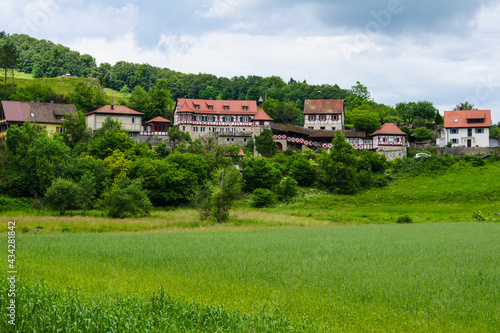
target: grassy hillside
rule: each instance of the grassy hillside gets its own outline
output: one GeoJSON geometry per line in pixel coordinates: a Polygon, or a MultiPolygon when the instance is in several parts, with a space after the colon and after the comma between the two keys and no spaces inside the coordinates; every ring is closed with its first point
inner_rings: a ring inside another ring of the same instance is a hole
{"type": "MultiPolygon", "coordinates": [[[[75,84],[82,81],[87,81],[90,79],[84,78],[72,77],[66,78],[62,77],[54,78],[33,78],[31,74],[27,74],[20,72],[16,72],[14,80],[16,87],[21,88],[34,82],[38,82],[43,85],[52,88],[55,93],[60,94],[67,95],[72,92],[75,84]]],[[[104,91],[110,98],[110,102],[117,102],[122,99],[127,99],[130,94],[123,94],[117,91],[105,87],[104,91]]],[[[7,81],[7,90],[12,91],[12,80],[9,74],[7,81]]],[[[4,88],[4,76],[0,74],[0,90],[4,88]]]]}

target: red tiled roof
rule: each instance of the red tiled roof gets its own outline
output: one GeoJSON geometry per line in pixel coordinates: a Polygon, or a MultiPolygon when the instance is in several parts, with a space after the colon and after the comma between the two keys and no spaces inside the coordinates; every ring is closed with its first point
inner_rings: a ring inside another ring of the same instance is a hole
{"type": "Polygon", "coordinates": [[[379,129],[374,132],[371,136],[380,135],[408,135],[400,129],[396,124],[392,123],[384,123],[379,129]]]}
{"type": "Polygon", "coordinates": [[[159,116],[157,117],[156,117],[146,122],[146,124],[149,123],[171,123],[171,121],[167,119],[160,116],[159,116]]]}
{"type": "Polygon", "coordinates": [[[240,100],[236,101],[220,100],[211,100],[189,99],[179,98],[176,105],[175,112],[187,112],[209,114],[233,114],[254,116],[257,112],[257,101],[240,100]],[[248,110],[243,110],[245,106],[248,110]],[[227,106],[227,110],[223,109],[227,106]],[[211,105],[212,109],[209,108],[211,105]]]}
{"type": "Polygon", "coordinates": [[[261,107],[252,119],[252,121],[271,121],[273,120],[261,107]]]}
{"type": "Polygon", "coordinates": [[[338,100],[331,99],[327,100],[305,100],[304,105],[304,114],[342,114],[344,109],[344,100],[338,100]]]}
{"type": "Polygon", "coordinates": [[[459,110],[455,111],[444,111],[444,128],[466,128],[487,127],[491,127],[491,110],[459,110]],[[475,123],[469,123],[468,119],[472,119],[476,120],[485,119],[482,123],[473,122],[475,123]]]}
{"type": "Polygon", "coordinates": [[[6,121],[15,122],[23,122],[27,120],[39,123],[59,123],[63,122],[55,116],[63,116],[69,113],[76,115],[76,110],[73,104],[40,103],[31,102],[9,101],[2,101],[2,107],[6,121]]]}
{"type": "Polygon", "coordinates": [[[141,116],[145,114],[131,109],[125,106],[119,105],[106,105],[96,110],[90,112],[85,115],[87,116],[98,113],[100,114],[119,115],[132,115],[141,116]]]}

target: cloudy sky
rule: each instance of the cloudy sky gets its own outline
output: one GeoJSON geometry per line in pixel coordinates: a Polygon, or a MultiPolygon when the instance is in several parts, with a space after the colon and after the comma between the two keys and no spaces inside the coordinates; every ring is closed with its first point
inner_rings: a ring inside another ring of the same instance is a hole
{"type": "Polygon", "coordinates": [[[138,63],[146,63],[188,73],[206,73],[229,77],[242,75],[281,76],[286,82],[292,77],[298,81],[307,80],[309,84],[337,83],[343,88],[349,88],[358,81],[367,86],[376,102],[392,105],[404,101],[431,100],[441,111],[450,110],[458,103],[467,100],[481,109],[491,109],[494,122],[500,122],[500,2],[495,0],[252,0],[179,0],[175,1],[103,0],[0,0],[2,21],[0,29],[10,33],[24,33],[68,46],[82,53],[92,54],[98,63],[105,62],[114,63],[121,60],[138,63]]]}

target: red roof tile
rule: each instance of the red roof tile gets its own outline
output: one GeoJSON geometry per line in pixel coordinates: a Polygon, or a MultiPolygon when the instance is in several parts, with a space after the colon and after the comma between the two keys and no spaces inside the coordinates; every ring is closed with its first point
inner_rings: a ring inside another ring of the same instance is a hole
{"type": "Polygon", "coordinates": [[[305,100],[304,105],[304,114],[342,114],[344,109],[344,100],[338,100],[331,99],[327,100],[305,100]]]}
{"type": "Polygon", "coordinates": [[[444,111],[444,128],[468,128],[487,127],[491,127],[491,110],[460,110],[456,111],[444,111]],[[481,120],[482,118],[484,122],[478,123],[477,121],[481,120]],[[468,120],[473,120],[470,124],[468,120]]]}
{"type": "Polygon", "coordinates": [[[171,121],[167,119],[160,116],[159,116],[157,117],[156,117],[146,122],[146,124],[149,123],[171,123],[171,121]]]}
{"type": "Polygon", "coordinates": [[[273,120],[261,107],[252,119],[252,121],[271,121],[273,120]]]}
{"type": "Polygon", "coordinates": [[[257,101],[245,101],[211,100],[189,99],[179,98],[176,105],[175,112],[187,112],[207,114],[233,114],[254,116],[257,112],[257,101]],[[245,106],[247,110],[243,110],[245,106]],[[226,106],[227,110],[224,109],[226,106]]]}
{"type": "Polygon", "coordinates": [[[372,136],[379,135],[408,135],[400,129],[396,124],[392,123],[384,123],[379,129],[372,134],[371,133],[372,136]]]}
{"type": "Polygon", "coordinates": [[[106,105],[96,110],[90,112],[85,115],[87,116],[98,113],[100,114],[119,115],[132,115],[141,116],[145,114],[131,109],[125,106],[119,105],[106,105]]]}

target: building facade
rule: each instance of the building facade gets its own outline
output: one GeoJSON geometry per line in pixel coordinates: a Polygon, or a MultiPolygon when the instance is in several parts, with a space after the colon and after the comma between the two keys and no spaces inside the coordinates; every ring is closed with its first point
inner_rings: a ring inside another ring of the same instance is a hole
{"type": "Polygon", "coordinates": [[[87,126],[94,131],[95,131],[101,128],[103,123],[106,119],[112,119],[120,122],[122,125],[125,131],[129,132],[131,138],[137,141],[140,141],[140,134],[142,127],[142,121],[143,113],[133,110],[125,106],[112,104],[110,105],[106,105],[85,115],[87,126]]]}
{"type": "Polygon", "coordinates": [[[305,100],[304,105],[304,127],[310,130],[344,130],[344,100],[337,100],[331,99],[329,100],[305,100]]]}
{"type": "Polygon", "coordinates": [[[460,110],[456,111],[444,111],[444,129],[441,133],[441,139],[437,141],[439,146],[446,146],[450,142],[451,142],[452,147],[489,147],[490,143],[489,131],[492,124],[491,121],[491,110],[460,110]]]}
{"type": "Polygon", "coordinates": [[[211,100],[187,99],[178,99],[174,111],[174,124],[178,125],[180,130],[189,133],[192,139],[201,138],[205,136],[218,135],[239,135],[246,136],[253,133],[254,124],[252,121],[258,111],[256,101],[233,101],[211,100]]]}

